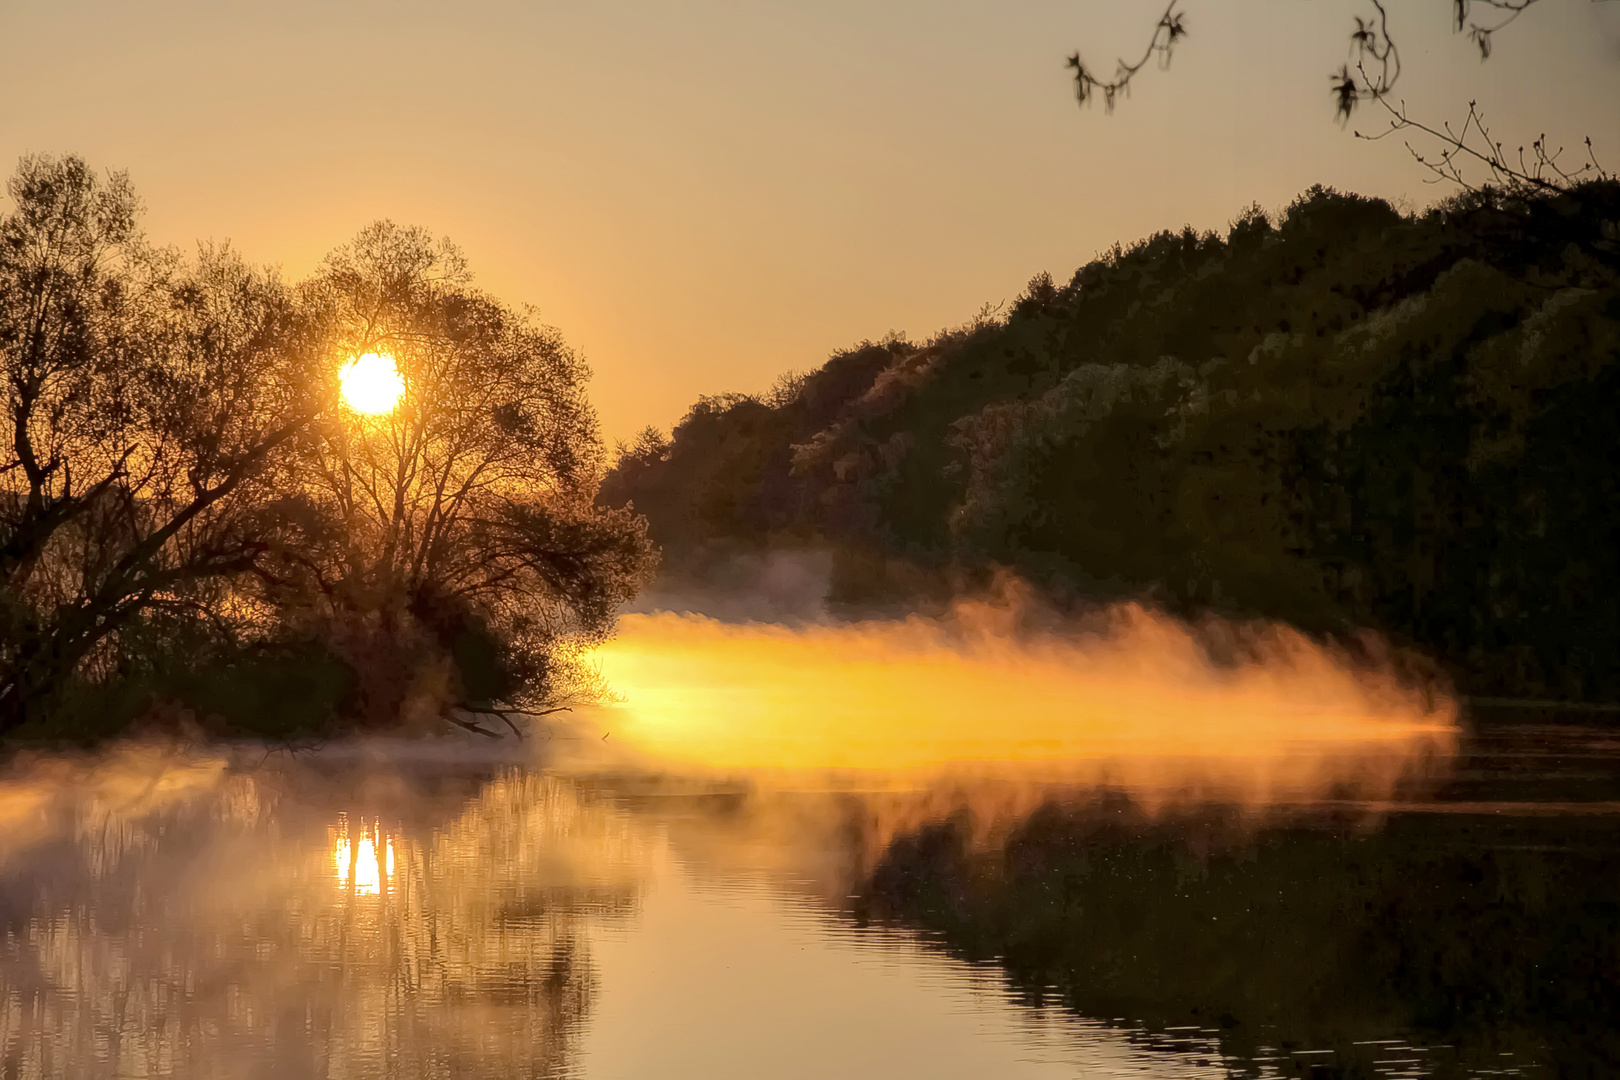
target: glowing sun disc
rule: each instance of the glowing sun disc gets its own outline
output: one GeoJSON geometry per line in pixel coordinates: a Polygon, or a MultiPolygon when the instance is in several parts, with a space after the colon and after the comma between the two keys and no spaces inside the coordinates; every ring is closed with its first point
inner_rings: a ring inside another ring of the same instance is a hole
{"type": "Polygon", "coordinates": [[[392,357],[376,353],[367,353],[353,359],[340,370],[339,375],[342,396],[346,404],[356,412],[373,415],[387,413],[395,407],[404,390],[403,379],[392,357]]]}

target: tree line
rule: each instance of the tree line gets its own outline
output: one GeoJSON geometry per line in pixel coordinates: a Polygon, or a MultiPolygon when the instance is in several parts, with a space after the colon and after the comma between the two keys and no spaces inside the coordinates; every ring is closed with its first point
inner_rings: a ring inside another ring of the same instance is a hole
{"type": "Polygon", "coordinates": [[[193,256],[147,242],[139,228],[141,205],[125,173],[99,174],[77,157],[28,156],[17,166],[0,219],[0,355],[6,394],[0,455],[0,734],[97,734],[169,706],[235,730],[287,733],[446,716],[479,726],[464,711],[537,706],[563,692],[569,651],[608,632],[614,611],[647,575],[655,557],[639,517],[592,504],[605,463],[581,358],[531,311],[512,307],[474,288],[463,254],[425,231],[379,221],[330,254],[307,280],[291,283],[221,244],[201,244],[193,256]],[[392,357],[405,386],[396,407],[375,417],[348,408],[339,392],[338,369],[368,352],[392,357]]]}
{"type": "Polygon", "coordinates": [[[653,430],[621,449],[600,498],[645,512],[671,572],[693,574],[737,547],[823,543],[836,549],[832,601],[865,604],[933,594],[982,580],[993,567],[1013,568],[1062,603],[1142,598],[1179,612],[1272,617],[1350,643],[1366,628],[1430,657],[1473,694],[1620,700],[1620,431],[1611,420],[1620,397],[1620,183],[1590,180],[1561,190],[1470,190],[1416,214],[1375,199],[1314,187],[1276,216],[1250,207],[1222,235],[1182,228],[1102,253],[1062,284],[1039,274],[1015,303],[920,344],[896,335],[841,352],[776,395],[702,398],[669,436],[653,430]]]}

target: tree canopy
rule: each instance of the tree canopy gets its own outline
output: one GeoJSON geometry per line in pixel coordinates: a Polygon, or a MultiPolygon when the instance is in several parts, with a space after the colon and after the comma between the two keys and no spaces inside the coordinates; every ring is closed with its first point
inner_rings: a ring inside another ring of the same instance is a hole
{"type": "Polygon", "coordinates": [[[382,723],[411,707],[434,714],[461,704],[534,703],[555,692],[557,650],[601,637],[652,562],[640,519],[591,505],[603,463],[596,423],[584,391],[588,370],[554,330],[474,289],[461,253],[425,232],[380,221],[331,254],[311,280],[290,285],[223,246],[202,246],[192,258],[148,244],[138,231],[139,203],[125,174],[97,175],[79,159],[25,158],[7,189],[12,204],[0,218],[0,361],[6,376],[5,448],[0,459],[0,728],[48,715],[73,687],[125,685],[174,669],[294,647],[314,650],[343,671],[351,690],[328,708],[382,723]],[[404,398],[383,416],[362,416],[341,403],[335,376],[344,359],[368,352],[388,353],[404,374],[404,398]]]}
{"type": "Polygon", "coordinates": [[[1364,628],[1423,651],[1474,693],[1610,699],[1620,695],[1620,522],[1613,464],[1620,457],[1612,417],[1620,365],[1620,186],[1604,181],[1553,193],[1471,192],[1418,215],[1402,215],[1383,201],[1315,187],[1275,219],[1251,207],[1223,235],[1171,230],[1104,254],[1062,284],[1039,274],[1011,307],[920,344],[894,337],[834,355],[786,405],[747,398],[701,400],[670,436],[627,446],[601,489],[604,502],[635,501],[672,568],[698,573],[713,553],[748,545],[823,543],[837,550],[832,600],[859,604],[942,593],[1011,567],[1063,602],[1145,598],[1178,611],[1269,617],[1351,641],[1364,628]]]}

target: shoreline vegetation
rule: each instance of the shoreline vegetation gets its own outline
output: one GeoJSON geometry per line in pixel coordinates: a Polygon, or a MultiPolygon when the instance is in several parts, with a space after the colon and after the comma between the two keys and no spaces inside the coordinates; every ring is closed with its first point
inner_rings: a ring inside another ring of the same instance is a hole
{"type": "Polygon", "coordinates": [[[0,455],[0,741],[7,745],[90,743],[134,731],[168,730],[286,742],[350,731],[431,730],[557,708],[590,681],[579,654],[611,632],[615,612],[649,576],[657,558],[638,515],[592,504],[605,463],[583,362],[552,327],[474,288],[464,256],[446,240],[383,220],[365,228],[299,283],[247,262],[227,245],[201,244],[193,255],[149,244],[139,232],[140,203],[125,173],[98,174],[79,158],[24,157],[0,206],[0,360],[7,387],[0,455]]]}
{"type": "Polygon", "coordinates": [[[97,174],[76,157],[22,159],[0,211],[0,349],[8,390],[0,475],[0,744],[75,744],[149,730],[290,742],[354,731],[470,730],[497,737],[598,690],[580,656],[611,633],[617,611],[647,585],[694,594],[737,586],[729,567],[774,552],[814,550],[828,570],[827,610],[835,616],[934,610],[1013,574],[1052,612],[1137,600],[1182,617],[1278,621],[1486,704],[1609,711],[1620,698],[1620,428],[1620,183],[1599,180],[1548,193],[1472,191],[1411,215],[1369,198],[1315,186],[1275,218],[1252,206],[1222,235],[1183,228],[1103,253],[1062,285],[1042,273],[1016,301],[919,344],[896,333],[837,353],[814,372],[784,374],[767,394],[702,397],[669,435],[650,427],[608,461],[585,390],[588,368],[551,327],[473,287],[464,257],[445,239],[380,221],[332,253],[308,280],[290,283],[217,244],[185,256],[142,239],[139,201],[123,173],[97,174]],[[351,407],[338,386],[341,366],[365,355],[396,365],[403,391],[385,412],[351,407]]]}
{"type": "Polygon", "coordinates": [[[661,586],[688,596],[736,582],[739,567],[796,551],[830,552],[830,612],[932,610],[1011,571],[1058,611],[1118,601],[1141,601],[1187,618],[1278,621],[1496,708],[1611,710],[1620,699],[1620,338],[1620,183],[1600,179],[1553,191],[1470,190],[1413,214],[1380,200],[1314,186],[1275,217],[1251,206],[1225,232],[1167,231],[1100,255],[1063,284],[1039,274],[1014,302],[920,343],[894,333],[837,353],[813,372],[784,374],[768,393],[701,397],[669,434],[650,428],[619,450],[597,498],[644,514],[663,559],[661,586]]]}

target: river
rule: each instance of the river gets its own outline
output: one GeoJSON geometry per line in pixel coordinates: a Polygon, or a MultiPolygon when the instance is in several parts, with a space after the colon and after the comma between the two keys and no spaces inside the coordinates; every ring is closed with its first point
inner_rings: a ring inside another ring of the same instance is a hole
{"type": "MultiPolygon", "coordinates": [[[[365,740],[302,749],[132,744],[89,755],[20,755],[0,780],[0,1077],[880,1077],[885,1078],[1606,1076],[1620,1068],[1615,1009],[1620,966],[1620,736],[1579,718],[1475,713],[1348,738],[1336,718],[1324,745],[1267,755],[1263,747],[1110,747],[1083,769],[1053,767],[1077,747],[975,762],[928,769],[884,758],[883,768],[750,769],[749,756],[782,752],[770,739],[709,770],[654,757],[658,741],[621,747],[639,722],[624,702],[512,739],[365,740]]],[[[708,754],[724,734],[713,726],[693,744],[708,754]]]]}

